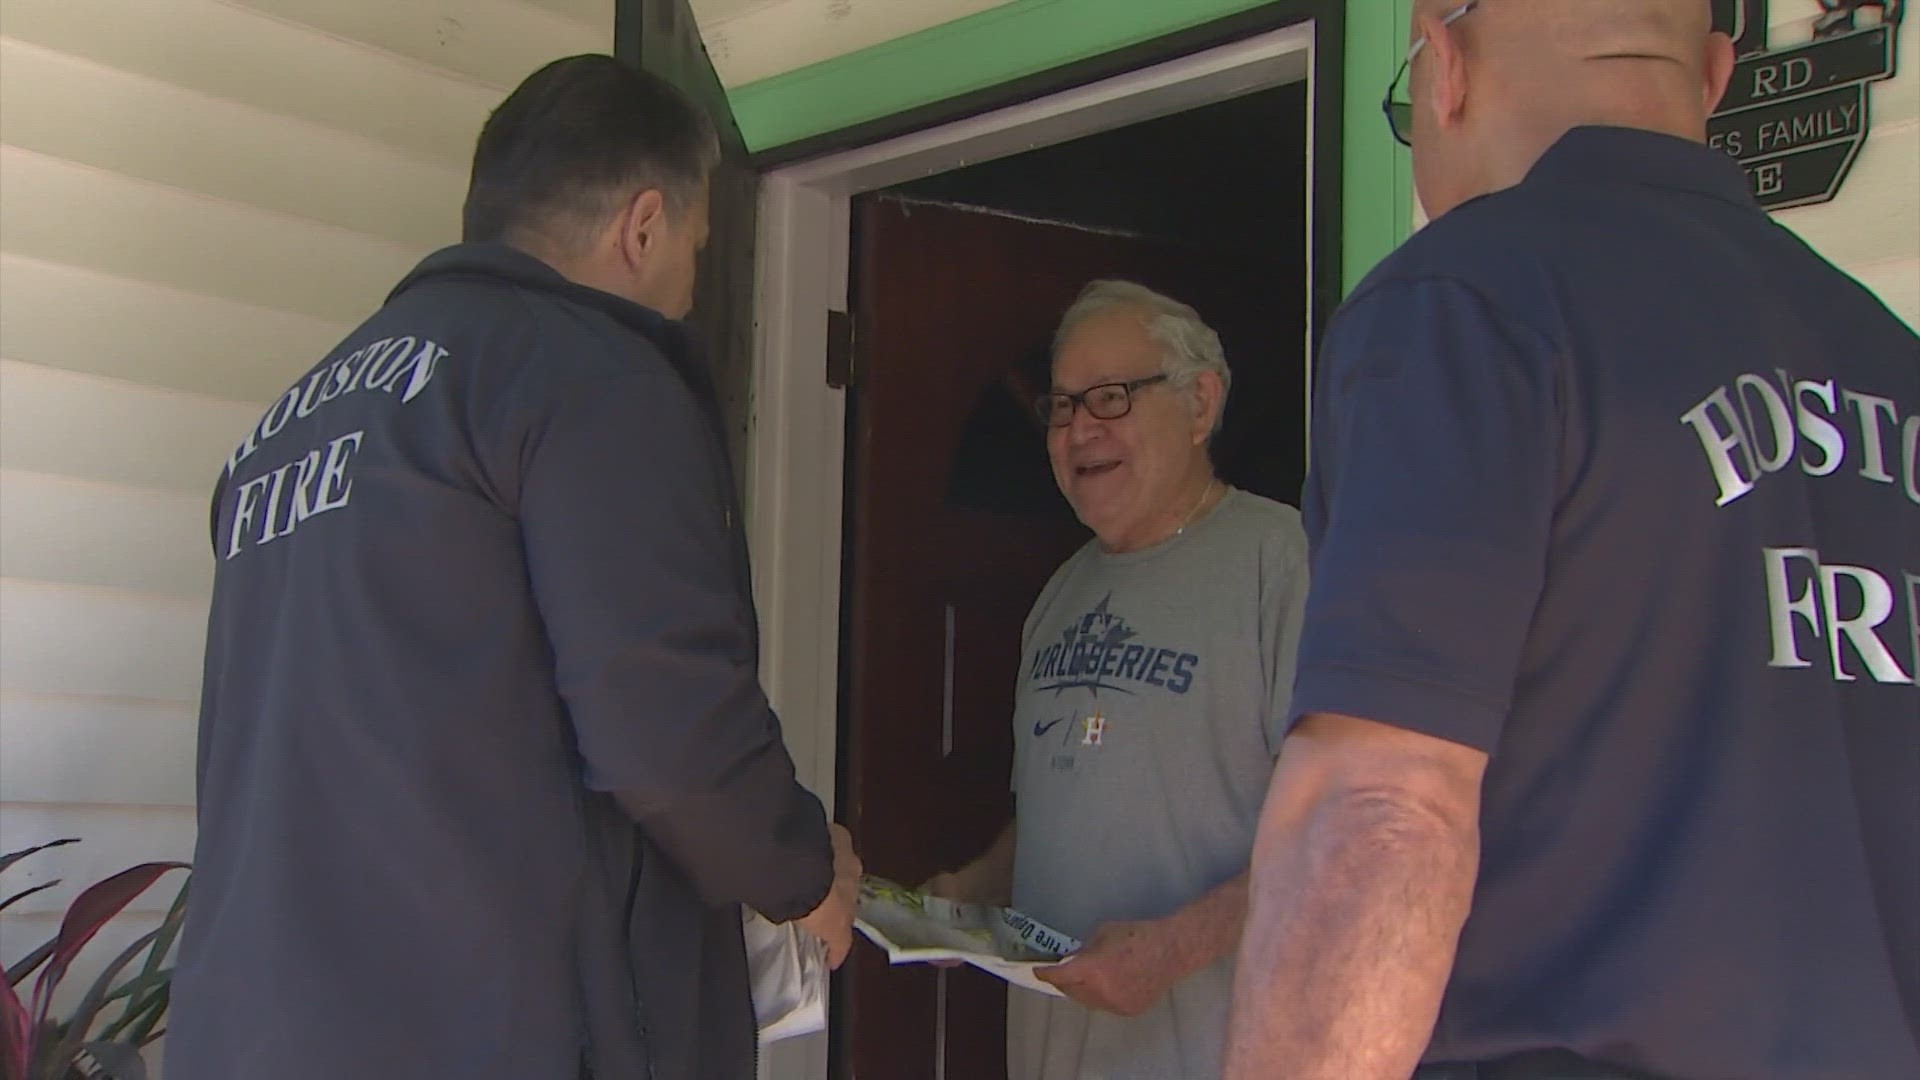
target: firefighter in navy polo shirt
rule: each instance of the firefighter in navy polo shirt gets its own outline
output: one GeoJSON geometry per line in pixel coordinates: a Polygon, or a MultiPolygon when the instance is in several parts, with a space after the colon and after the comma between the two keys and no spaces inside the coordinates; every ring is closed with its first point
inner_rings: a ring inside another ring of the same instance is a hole
{"type": "Polygon", "coordinates": [[[1920,1069],[1920,446],[1920,340],[1869,293],[1764,214],[1737,164],[1703,142],[1734,63],[1730,41],[1711,32],[1708,0],[1417,0],[1406,104],[1388,106],[1433,223],[1371,274],[1332,322],[1318,379],[1313,460],[1303,511],[1314,554],[1295,693],[1253,860],[1249,919],[1238,966],[1228,1072],[1235,1080],[1648,1077],[1670,1080],[1913,1080],[1920,1069]]]}

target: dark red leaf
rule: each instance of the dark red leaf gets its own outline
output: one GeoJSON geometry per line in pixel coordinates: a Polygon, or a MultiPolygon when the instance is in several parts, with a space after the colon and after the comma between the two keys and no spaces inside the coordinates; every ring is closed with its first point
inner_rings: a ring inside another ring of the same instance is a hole
{"type": "Polygon", "coordinates": [[[27,1011],[10,984],[0,981],[0,1070],[4,1070],[4,1080],[26,1080],[30,1059],[30,1039],[31,1029],[27,1011]]]}
{"type": "Polygon", "coordinates": [[[46,1016],[54,991],[74,958],[101,928],[164,874],[174,869],[185,868],[187,864],[179,862],[152,862],[129,868],[86,889],[69,906],[56,939],[55,950],[36,982],[31,1003],[31,1018],[36,1024],[46,1016]]]}

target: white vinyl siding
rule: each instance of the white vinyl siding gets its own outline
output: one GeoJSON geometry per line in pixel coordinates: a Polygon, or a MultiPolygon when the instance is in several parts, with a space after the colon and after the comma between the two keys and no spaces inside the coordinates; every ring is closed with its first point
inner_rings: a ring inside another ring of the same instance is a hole
{"type": "MultiPolygon", "coordinates": [[[[9,869],[0,890],[65,879],[0,916],[0,961],[11,960],[53,933],[59,913],[80,887],[139,861],[191,856],[196,708],[212,565],[206,503],[221,464],[266,403],[365,315],[421,256],[456,239],[472,144],[487,113],[521,78],[552,58],[612,48],[612,0],[8,0],[0,4],[0,852],[71,834],[85,841],[9,869]]],[[[158,886],[86,953],[96,965],[154,923],[178,882],[158,886]]],[[[85,958],[68,987],[85,985],[85,958]]]]}

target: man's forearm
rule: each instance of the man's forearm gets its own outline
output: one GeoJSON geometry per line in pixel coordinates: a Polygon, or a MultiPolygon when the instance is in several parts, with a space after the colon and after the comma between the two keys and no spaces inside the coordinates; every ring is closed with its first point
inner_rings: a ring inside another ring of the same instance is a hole
{"type": "Polygon", "coordinates": [[[1217,961],[1234,953],[1241,940],[1248,910],[1249,874],[1242,873],[1166,918],[1164,923],[1181,979],[1197,973],[1217,961]]]}
{"type": "Polygon", "coordinates": [[[1252,863],[1248,924],[1239,956],[1227,1073],[1229,1080],[1261,1080],[1278,1075],[1294,1080],[1406,1080],[1429,1042],[1469,904],[1479,856],[1475,826],[1383,796],[1349,793],[1306,807],[1289,807],[1283,797],[1270,803],[1252,863]]]}
{"type": "Polygon", "coordinates": [[[985,852],[954,874],[969,898],[992,902],[1004,903],[1010,899],[1015,862],[1017,819],[1011,819],[985,852]]]}

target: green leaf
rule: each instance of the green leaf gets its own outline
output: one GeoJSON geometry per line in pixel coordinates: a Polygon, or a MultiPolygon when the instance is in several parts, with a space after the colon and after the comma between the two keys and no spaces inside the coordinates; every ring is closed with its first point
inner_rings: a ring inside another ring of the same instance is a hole
{"type": "Polygon", "coordinates": [[[62,1039],[49,1050],[54,1060],[71,1061],[80,1051],[104,1006],[104,1000],[118,974],[143,950],[149,946],[159,933],[157,929],[147,933],[123,950],[99,975],[90,989],[66,1020],[67,1030],[62,1039]]]}
{"type": "Polygon", "coordinates": [[[170,993],[170,982],[162,984],[151,993],[137,999],[133,1008],[118,1018],[100,1033],[100,1039],[138,1043],[139,1039],[134,1032],[135,1027],[143,1021],[150,1021],[149,1028],[165,1013],[170,993]]]}
{"type": "Polygon", "coordinates": [[[173,969],[169,967],[150,973],[144,972],[125,981],[105,996],[103,1004],[110,1003],[123,998],[137,996],[144,997],[169,981],[172,976],[173,969]]]}
{"type": "MultiPolygon", "coordinates": [[[[129,983],[151,985],[156,976],[161,976],[160,966],[164,963],[183,924],[191,876],[183,882],[160,927],[139,977],[129,983]]],[[[133,1023],[136,1017],[144,1013],[151,999],[143,993],[128,994],[128,1001],[120,1017],[109,1029],[108,1037],[113,1037],[133,1023]]],[[[164,983],[170,982],[171,968],[158,981],[164,983]]],[[[121,995],[121,991],[116,991],[108,1000],[121,995]]]]}
{"type": "Polygon", "coordinates": [[[171,983],[154,995],[152,1008],[127,1032],[127,1040],[141,1046],[145,1046],[158,1039],[165,1032],[164,1028],[155,1030],[156,1026],[167,1011],[170,1001],[171,983]]]}
{"type": "Polygon", "coordinates": [[[52,955],[57,944],[57,938],[53,938],[44,943],[5,971],[8,986],[17,986],[52,955]]]}

